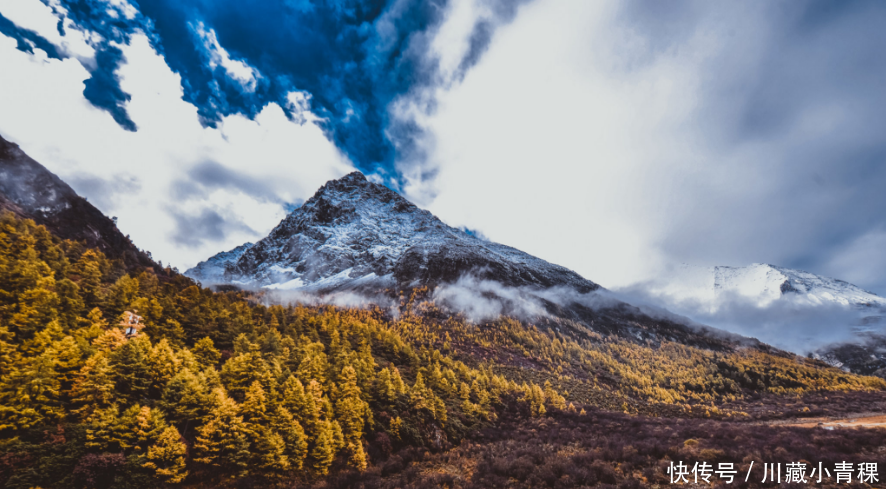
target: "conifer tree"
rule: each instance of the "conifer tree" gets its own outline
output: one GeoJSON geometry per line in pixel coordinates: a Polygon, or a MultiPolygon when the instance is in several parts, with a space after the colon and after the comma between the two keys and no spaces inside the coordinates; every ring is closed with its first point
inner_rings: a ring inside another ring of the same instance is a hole
{"type": "Polygon", "coordinates": [[[561,410],[566,410],[566,403],[565,398],[557,393],[551,386],[550,381],[546,381],[544,385],[544,396],[547,402],[551,407],[561,410]]]}
{"type": "Polygon", "coordinates": [[[146,468],[151,469],[162,482],[168,484],[176,484],[182,482],[187,475],[185,459],[187,448],[178,431],[173,426],[168,426],[161,433],[155,443],[148,448],[147,457],[148,462],[142,465],[146,468]]]}
{"type": "Polygon", "coordinates": [[[139,286],[138,281],[128,275],[123,275],[109,288],[105,302],[105,307],[110,317],[117,317],[124,312],[127,308],[131,307],[138,296],[139,286]]]}
{"type": "Polygon", "coordinates": [[[19,369],[14,370],[9,379],[3,379],[3,391],[0,395],[0,431],[11,429],[24,429],[43,424],[48,424],[62,420],[65,414],[60,401],[61,387],[55,367],[55,350],[49,349],[19,369]]]}
{"type": "MultiPolygon", "coordinates": [[[[107,328],[107,324],[104,320],[100,308],[93,308],[87,315],[85,322],[85,327],[78,329],[75,333],[78,339],[90,344],[93,344],[96,339],[102,336],[107,328]]],[[[123,338],[122,331],[120,337],[123,338]]],[[[117,346],[123,342],[121,341],[117,346]]]]}
{"type": "Polygon", "coordinates": [[[347,450],[350,455],[348,459],[348,464],[361,472],[365,471],[367,467],[367,456],[364,450],[362,442],[358,440],[353,442],[348,442],[347,446],[347,450]]]}
{"type": "Polygon", "coordinates": [[[240,415],[244,421],[250,424],[261,424],[265,423],[267,419],[266,412],[266,398],[264,390],[258,381],[254,381],[249,388],[245,396],[244,402],[240,406],[240,415]]]}
{"type": "Polygon", "coordinates": [[[26,357],[34,357],[39,355],[51,348],[56,342],[63,339],[65,335],[63,330],[58,320],[52,320],[47,324],[31,338],[23,342],[21,349],[26,357]]]}
{"type": "Polygon", "coordinates": [[[179,371],[182,369],[187,368],[191,370],[192,372],[201,370],[197,362],[192,353],[186,348],[182,348],[182,349],[175,351],[175,355],[178,362],[179,371]]]}
{"type": "Polygon", "coordinates": [[[530,411],[532,416],[536,417],[543,416],[547,412],[544,404],[545,398],[544,393],[538,385],[533,384],[529,389],[527,398],[530,404],[530,411]]]}
{"type": "Polygon", "coordinates": [[[89,417],[96,409],[107,408],[112,404],[116,396],[114,376],[107,355],[102,351],[88,358],[85,364],[76,375],[71,392],[71,398],[74,406],[80,406],[73,412],[82,419],[89,417]]]}
{"type": "Polygon", "coordinates": [[[134,404],[120,415],[116,404],[106,409],[96,409],[88,419],[87,438],[86,446],[104,451],[122,450],[128,453],[135,453],[144,455],[149,446],[156,443],[162,433],[168,426],[161,412],[146,406],[134,404]]]}
{"type": "Polygon", "coordinates": [[[221,378],[224,385],[230,395],[236,399],[242,400],[252,383],[256,381],[265,382],[269,382],[271,377],[268,366],[259,353],[254,352],[244,353],[232,358],[223,364],[221,374],[221,378]]]}
{"type": "Polygon", "coordinates": [[[364,336],[358,348],[357,360],[353,365],[357,374],[358,384],[364,395],[364,400],[368,400],[369,389],[374,379],[377,365],[371,351],[371,347],[369,342],[364,336]]]}
{"type": "Polygon", "coordinates": [[[84,253],[73,267],[73,271],[75,275],[79,276],[78,286],[86,307],[90,309],[100,306],[102,301],[101,294],[101,281],[102,273],[98,254],[95,250],[89,249],[84,253]]]}
{"type": "Polygon", "coordinates": [[[418,410],[423,409],[431,409],[433,408],[426,403],[427,394],[427,390],[421,373],[420,372],[416,374],[416,380],[410,392],[410,402],[414,408],[418,410]]]}
{"type": "Polygon", "coordinates": [[[336,452],[336,443],[334,430],[331,422],[327,420],[317,423],[314,446],[311,452],[311,457],[313,461],[313,468],[321,475],[326,475],[335,458],[336,452]]]}
{"type": "Polygon", "coordinates": [[[320,384],[325,385],[327,380],[327,372],[329,369],[329,364],[322,343],[311,343],[305,346],[304,356],[296,372],[297,376],[305,386],[312,380],[316,380],[320,384]]]}
{"type": "Polygon", "coordinates": [[[144,453],[147,447],[157,442],[163,432],[168,426],[164,416],[160,410],[151,408],[147,406],[141,406],[135,405],[126,412],[121,420],[121,424],[129,430],[134,432],[133,443],[136,449],[144,453]]]}
{"type": "Polygon", "coordinates": [[[300,381],[291,374],[283,384],[283,398],[281,403],[282,407],[286,408],[294,417],[299,422],[309,429],[313,428],[319,418],[319,411],[313,397],[308,398],[304,388],[300,381]]]}
{"type": "Polygon", "coordinates": [[[290,463],[286,451],[286,445],[282,436],[274,431],[263,425],[254,425],[250,432],[253,439],[252,450],[252,461],[251,466],[257,469],[257,473],[265,475],[269,472],[278,474],[289,469],[290,463]]]}
{"type": "Polygon", "coordinates": [[[387,368],[383,368],[379,373],[376,383],[376,398],[381,401],[388,403],[393,402],[396,397],[393,385],[392,385],[390,372],[387,368]]]}
{"type": "Polygon", "coordinates": [[[148,365],[151,381],[151,387],[153,392],[158,393],[162,393],[166,385],[178,372],[180,363],[167,339],[163,338],[152,347],[148,360],[148,365]]]}
{"type": "Polygon", "coordinates": [[[336,453],[343,449],[346,445],[346,444],[341,426],[335,419],[331,421],[334,447],[336,453]]]}
{"type": "Polygon", "coordinates": [[[272,322],[269,326],[269,331],[260,338],[260,351],[267,357],[274,357],[278,355],[282,352],[282,337],[279,331],[276,329],[280,324],[272,324],[277,322],[276,317],[272,315],[272,322]]]}
{"type": "Polygon", "coordinates": [[[236,402],[225,394],[223,388],[216,388],[213,394],[216,405],[210,413],[207,422],[199,428],[195,445],[196,461],[205,465],[218,468],[230,472],[244,473],[248,468],[251,457],[250,448],[249,429],[238,414],[239,408],[236,402]]]}
{"type": "Polygon", "coordinates": [[[28,338],[57,317],[58,295],[54,292],[55,282],[52,272],[46,264],[38,259],[33,249],[27,249],[25,258],[17,261],[14,266],[13,275],[17,275],[19,286],[26,287],[18,296],[18,300],[14,312],[9,319],[8,324],[9,328],[24,338],[28,338]]]}
{"type": "Polygon", "coordinates": [[[335,404],[336,420],[341,424],[346,442],[361,446],[360,441],[363,436],[364,423],[369,414],[369,405],[362,399],[360,390],[357,384],[356,371],[350,366],[345,366],[342,371],[339,397],[335,404]]]}
{"type": "Polygon", "coordinates": [[[0,325],[0,390],[2,390],[2,380],[11,378],[12,372],[19,359],[19,353],[13,342],[15,334],[9,331],[7,327],[0,325]]]}
{"type": "Polygon", "coordinates": [[[466,383],[462,382],[460,385],[459,392],[459,396],[463,401],[467,401],[470,400],[471,389],[470,388],[466,383]]]}
{"type": "Polygon", "coordinates": [[[123,345],[127,342],[124,332],[118,328],[113,328],[102,332],[101,335],[94,339],[92,343],[94,347],[100,351],[108,352],[109,353],[114,350],[123,345]]]}
{"type": "Polygon", "coordinates": [[[407,391],[407,386],[403,381],[399,371],[396,367],[391,367],[391,381],[395,392],[399,395],[405,394],[407,391]]]}
{"type": "Polygon", "coordinates": [[[106,408],[95,409],[89,416],[87,420],[86,439],[85,447],[105,451],[122,450],[127,444],[126,440],[130,437],[124,435],[120,427],[120,415],[118,406],[113,404],[106,408]]]}
{"type": "Polygon", "coordinates": [[[285,453],[288,457],[292,467],[298,469],[302,469],[304,460],[307,457],[308,447],[307,437],[301,425],[293,416],[288,409],[282,406],[278,406],[274,411],[270,420],[270,428],[281,435],[285,443],[286,448],[285,453]]]}
{"type": "Polygon", "coordinates": [[[34,240],[34,247],[38,254],[39,258],[45,262],[51,269],[56,277],[62,277],[66,275],[70,264],[62,251],[57,247],[53,241],[52,236],[44,226],[36,226],[31,229],[34,240]]]}
{"type": "Polygon", "coordinates": [[[393,435],[395,439],[400,440],[401,436],[400,430],[402,426],[402,419],[398,416],[391,420],[390,425],[390,431],[392,435],[393,435]]]}
{"type": "Polygon", "coordinates": [[[110,353],[111,364],[114,372],[117,390],[121,395],[130,397],[132,399],[139,399],[146,394],[152,383],[152,379],[149,362],[151,347],[150,343],[146,337],[141,335],[128,341],[110,353]]]}
{"type": "Polygon", "coordinates": [[[83,353],[74,338],[70,336],[66,336],[61,340],[53,343],[52,348],[55,352],[55,369],[59,379],[61,392],[64,396],[68,396],[74,383],[74,380],[80,370],[85,363],[83,353]]]}
{"type": "Polygon", "coordinates": [[[308,402],[314,402],[316,409],[320,414],[331,416],[332,412],[325,406],[327,399],[323,392],[323,389],[320,383],[316,380],[311,380],[308,384],[305,389],[306,398],[308,398],[308,402]]]}
{"type": "Polygon", "coordinates": [[[256,352],[260,350],[259,346],[256,344],[251,342],[245,333],[241,333],[243,334],[238,335],[234,341],[234,351],[236,355],[240,355],[247,354],[251,352],[256,352]]]}
{"type": "Polygon", "coordinates": [[[435,394],[429,388],[428,392],[431,399],[430,400],[431,407],[435,418],[443,424],[444,424],[448,421],[447,410],[444,401],[440,397],[435,394]]]}
{"type": "Polygon", "coordinates": [[[208,337],[204,337],[196,342],[196,343],[191,351],[201,368],[216,367],[221,359],[221,354],[214,346],[212,339],[208,337]]]}
{"type": "Polygon", "coordinates": [[[188,422],[201,420],[208,415],[211,407],[212,397],[202,378],[194,373],[189,369],[185,368],[167,383],[162,395],[161,405],[172,421],[186,426],[188,422]]]}
{"type": "Polygon", "coordinates": [[[63,326],[66,331],[71,331],[79,326],[80,317],[85,309],[85,305],[79,293],[79,288],[74,282],[67,278],[63,278],[56,282],[55,289],[59,299],[58,314],[63,326]]]}

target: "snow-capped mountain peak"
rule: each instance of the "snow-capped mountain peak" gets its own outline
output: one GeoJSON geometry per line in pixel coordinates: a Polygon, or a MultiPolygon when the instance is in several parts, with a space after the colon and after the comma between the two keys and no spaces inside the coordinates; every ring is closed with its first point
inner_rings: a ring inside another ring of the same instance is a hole
{"type": "Polygon", "coordinates": [[[493,279],[505,285],[547,287],[563,285],[585,292],[596,289],[597,285],[564,268],[503,245],[483,240],[445,224],[429,212],[419,208],[392,190],[367,180],[360,172],[353,172],[339,179],[328,182],[300,207],[292,212],[265,238],[236,255],[234,251],[218,255],[185,273],[205,283],[231,283],[244,286],[283,289],[331,290],[371,284],[383,288],[414,284],[432,285],[443,282],[453,282],[466,273],[482,278],[493,279]]]}

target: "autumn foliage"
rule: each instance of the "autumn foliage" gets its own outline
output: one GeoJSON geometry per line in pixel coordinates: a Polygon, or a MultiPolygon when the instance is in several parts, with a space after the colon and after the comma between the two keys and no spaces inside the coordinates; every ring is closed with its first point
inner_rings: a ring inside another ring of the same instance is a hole
{"type": "Polygon", "coordinates": [[[9,488],[148,487],[183,484],[286,486],[338,477],[369,477],[392,456],[418,449],[442,454],[466,440],[508,423],[529,423],[556,415],[576,417],[591,408],[660,415],[742,418],[743,401],[756,395],[795,396],[828,391],[874,392],[886,387],[882,380],[848,374],[805,359],[780,356],[749,349],[715,352],[675,343],[643,344],[602,336],[575,324],[561,331],[540,328],[507,318],[477,326],[457,317],[439,317],[431,303],[406,295],[398,312],[263,304],[262,294],[210,291],[167,268],[131,268],[79,243],[55,238],[39,225],[7,215],[0,216],[0,484],[9,488]],[[145,327],[135,336],[123,334],[124,311],[135,311],[145,327]]]}

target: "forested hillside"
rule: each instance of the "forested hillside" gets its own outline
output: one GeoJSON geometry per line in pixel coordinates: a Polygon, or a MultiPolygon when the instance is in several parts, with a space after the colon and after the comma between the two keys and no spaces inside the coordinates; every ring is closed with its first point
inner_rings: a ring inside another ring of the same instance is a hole
{"type": "MultiPolygon", "coordinates": [[[[766,396],[801,396],[833,391],[862,393],[886,390],[883,379],[851,375],[816,362],[734,346],[717,352],[674,343],[644,344],[599,335],[574,324],[540,328],[506,317],[478,326],[440,312],[421,290],[405,291],[398,311],[263,304],[264,296],[245,292],[213,292],[168,269],[133,267],[74,241],[58,239],[41,226],[6,213],[0,217],[0,485],[13,488],[150,487],[179,484],[187,487],[246,486],[264,487],[314,484],[327,478],[380,476],[379,468],[398,453],[444,453],[482,431],[543,418],[579,420],[598,409],[655,416],[702,417],[741,420],[751,417],[744,404],[766,396]],[[135,335],[123,331],[133,324],[130,312],[140,317],[135,335]]],[[[405,467],[387,464],[392,478],[405,467]]]]}

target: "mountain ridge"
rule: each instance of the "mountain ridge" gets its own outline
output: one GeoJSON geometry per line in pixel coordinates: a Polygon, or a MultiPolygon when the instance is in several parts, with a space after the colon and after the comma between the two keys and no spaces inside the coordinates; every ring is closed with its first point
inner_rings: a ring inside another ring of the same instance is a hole
{"type": "Polygon", "coordinates": [[[18,145],[0,137],[0,209],[9,211],[20,217],[34,220],[37,224],[45,226],[59,238],[85,242],[87,247],[96,247],[112,259],[121,259],[129,268],[156,266],[149,255],[136,247],[129,238],[121,233],[114,222],[77,193],[63,180],[26,154],[18,145]]]}

